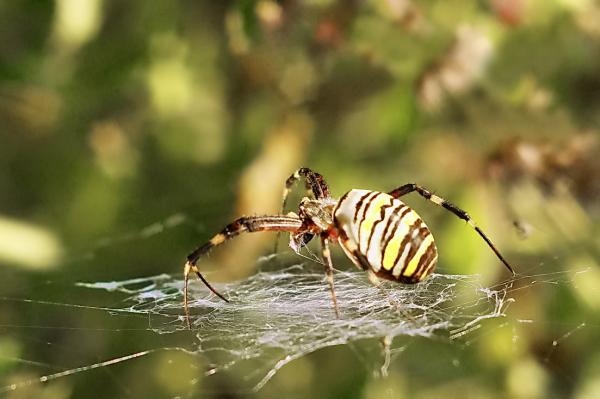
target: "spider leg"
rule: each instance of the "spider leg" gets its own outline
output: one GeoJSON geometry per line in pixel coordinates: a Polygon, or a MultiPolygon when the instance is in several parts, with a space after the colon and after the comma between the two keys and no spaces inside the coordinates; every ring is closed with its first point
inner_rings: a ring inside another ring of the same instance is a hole
{"type": "MultiPolygon", "coordinates": [[[[315,199],[321,199],[328,198],[330,195],[329,188],[322,175],[308,168],[303,167],[297,170],[291,175],[286,180],[282,198],[282,203],[281,212],[283,215],[287,203],[288,197],[295,183],[304,177],[307,189],[311,192],[315,199]]],[[[278,253],[278,246],[280,235],[278,232],[274,248],[274,253],[278,253]]]]}
{"type": "Polygon", "coordinates": [[[184,309],[187,323],[189,328],[191,328],[189,316],[188,299],[188,293],[189,273],[194,272],[203,283],[217,296],[227,302],[229,301],[211,286],[198,269],[196,265],[199,258],[210,251],[214,247],[219,245],[243,233],[266,231],[277,231],[296,232],[302,225],[302,221],[298,217],[288,216],[256,216],[252,217],[241,217],[226,226],[221,232],[217,234],[208,242],[200,246],[187,256],[187,260],[184,266],[184,309]]]}
{"type": "Polygon", "coordinates": [[[334,287],[333,269],[333,265],[330,252],[329,245],[329,240],[326,234],[321,234],[322,253],[322,257],[324,262],[325,270],[327,276],[327,280],[330,288],[334,310],[337,318],[340,319],[339,309],[337,303],[337,299],[334,287]]]}
{"type": "Polygon", "coordinates": [[[287,198],[294,184],[303,177],[306,179],[306,185],[312,192],[315,198],[318,199],[328,198],[330,195],[328,186],[322,175],[308,168],[303,167],[297,170],[286,180],[285,187],[283,192],[282,209],[284,209],[287,203],[287,198]]]}
{"type": "Polygon", "coordinates": [[[415,191],[424,198],[449,211],[461,219],[466,221],[483,239],[496,255],[513,275],[517,275],[514,270],[500,253],[491,241],[475,223],[468,213],[446,200],[430,192],[430,191],[423,187],[413,183],[408,183],[387,193],[396,199],[411,192],[415,191]]]}

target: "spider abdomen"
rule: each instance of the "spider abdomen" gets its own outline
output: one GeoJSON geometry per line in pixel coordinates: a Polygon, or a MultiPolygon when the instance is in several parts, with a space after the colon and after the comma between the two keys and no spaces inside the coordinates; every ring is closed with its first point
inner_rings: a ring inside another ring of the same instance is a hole
{"type": "Polygon", "coordinates": [[[437,249],[431,232],[417,213],[401,201],[385,193],[375,191],[354,189],[345,194],[338,203],[334,211],[334,223],[339,232],[339,242],[347,256],[358,266],[366,270],[371,269],[378,277],[409,283],[415,283],[421,281],[433,271],[437,260],[437,249]]]}

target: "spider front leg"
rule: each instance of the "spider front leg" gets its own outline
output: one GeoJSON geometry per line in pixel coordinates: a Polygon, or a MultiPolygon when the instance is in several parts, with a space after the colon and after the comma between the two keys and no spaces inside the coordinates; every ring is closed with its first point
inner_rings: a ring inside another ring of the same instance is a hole
{"type": "MultiPolygon", "coordinates": [[[[306,186],[312,193],[315,199],[320,199],[329,198],[330,196],[329,188],[322,175],[308,168],[304,167],[298,169],[291,175],[286,180],[282,198],[282,202],[281,213],[284,213],[288,198],[294,184],[304,177],[306,186]]],[[[274,247],[274,253],[278,253],[278,247],[280,235],[278,232],[274,247]]]]}
{"type": "Polygon", "coordinates": [[[333,265],[330,252],[329,245],[329,239],[327,233],[323,233],[321,236],[322,252],[322,256],[324,263],[327,279],[330,289],[332,298],[333,306],[336,316],[339,320],[340,316],[334,285],[333,270],[333,265]]]}
{"type": "Polygon", "coordinates": [[[423,187],[413,183],[409,183],[389,192],[388,194],[395,198],[397,198],[415,191],[424,198],[446,209],[461,219],[466,221],[482,238],[512,274],[514,277],[516,274],[514,270],[500,253],[491,241],[475,223],[468,213],[446,200],[430,192],[430,191],[423,187]]]}
{"type": "Polygon", "coordinates": [[[286,180],[285,187],[283,193],[282,208],[282,212],[287,204],[287,198],[294,184],[303,176],[306,180],[307,189],[309,187],[316,200],[317,199],[329,198],[330,195],[328,186],[322,175],[308,168],[303,167],[297,170],[286,180]]]}
{"type": "Polygon", "coordinates": [[[294,216],[256,216],[252,217],[242,217],[227,225],[221,232],[217,234],[208,242],[200,246],[187,256],[187,260],[184,266],[184,309],[188,328],[191,328],[188,303],[188,293],[189,273],[194,272],[203,283],[217,296],[227,302],[226,298],[213,288],[199,271],[196,264],[200,257],[207,253],[214,247],[220,245],[226,241],[235,237],[243,233],[265,231],[283,231],[293,233],[297,232],[302,226],[302,220],[294,216]]]}

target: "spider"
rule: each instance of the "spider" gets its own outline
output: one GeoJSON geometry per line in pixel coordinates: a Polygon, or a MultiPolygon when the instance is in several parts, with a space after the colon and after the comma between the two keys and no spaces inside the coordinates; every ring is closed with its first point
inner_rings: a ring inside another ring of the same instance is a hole
{"type": "Polygon", "coordinates": [[[403,185],[387,193],[353,188],[338,200],[331,197],[327,183],[321,175],[308,168],[300,168],[286,180],[283,196],[282,214],[293,185],[303,177],[312,198],[305,197],[300,201],[298,213],[291,212],[285,215],[240,217],[228,225],[208,242],[200,246],[188,255],[184,268],[184,309],[187,323],[190,328],[188,301],[189,274],[193,271],[216,296],[229,303],[227,298],[214,289],[199,271],[196,265],[200,257],[216,246],[243,233],[265,231],[290,232],[290,247],[297,253],[316,236],[320,238],[326,276],[331,293],[333,309],[339,319],[339,311],[334,287],[333,268],[329,242],[338,242],[347,256],[358,268],[368,272],[370,280],[377,285],[380,278],[405,283],[418,283],[431,274],[438,258],[437,249],[431,232],[417,213],[401,201],[400,197],[415,191],[424,198],[446,209],[467,222],[479,235],[514,276],[515,272],[489,239],[466,212],[423,187],[413,183],[403,185]]]}

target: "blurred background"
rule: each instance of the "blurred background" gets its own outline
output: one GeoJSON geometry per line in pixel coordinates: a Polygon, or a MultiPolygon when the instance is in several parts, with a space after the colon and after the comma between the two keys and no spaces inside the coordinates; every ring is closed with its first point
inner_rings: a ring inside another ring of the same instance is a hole
{"type": "MultiPolygon", "coordinates": [[[[397,398],[471,397],[484,398],[600,398],[600,134],[600,3],[594,0],[282,1],[261,0],[197,1],[30,0],[0,4],[0,387],[153,347],[197,345],[193,333],[183,332],[167,337],[151,333],[147,318],[116,318],[90,308],[121,306],[121,299],[74,288],[77,281],[107,281],[163,274],[181,274],[184,256],[239,214],[279,213],[283,182],[297,167],[308,166],[323,174],[337,198],[353,187],[387,191],[408,182],[417,182],[469,211],[527,282],[515,287],[506,318],[490,324],[468,343],[412,339],[406,352],[391,365],[389,378],[379,378],[348,347],[329,348],[288,364],[264,389],[250,397],[397,398]]],[[[143,397],[240,397],[241,376],[201,378],[204,360],[190,355],[166,353],[18,389],[4,394],[10,398],[143,397]]],[[[436,237],[440,253],[439,273],[481,274],[482,284],[492,285],[510,276],[472,230],[443,210],[412,195],[405,200],[423,216],[436,237]]],[[[273,250],[274,234],[243,237],[214,252],[202,265],[214,281],[229,281],[255,273],[257,258],[273,250]]],[[[336,269],[347,270],[354,266],[335,248],[336,269]]]]}

